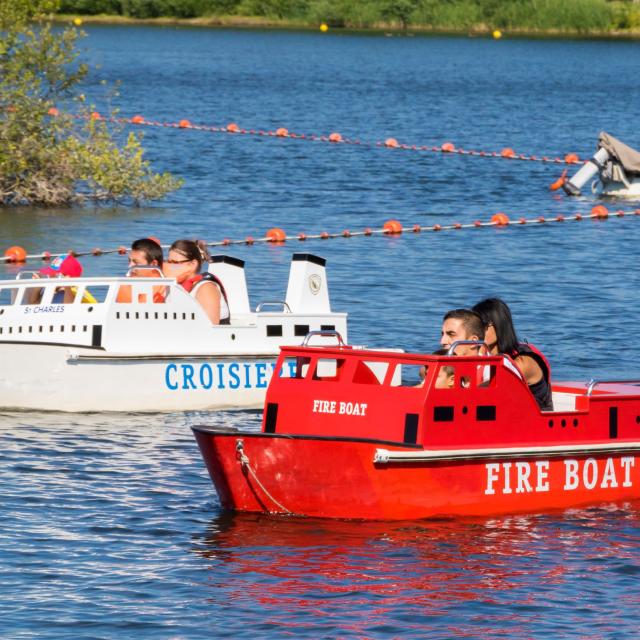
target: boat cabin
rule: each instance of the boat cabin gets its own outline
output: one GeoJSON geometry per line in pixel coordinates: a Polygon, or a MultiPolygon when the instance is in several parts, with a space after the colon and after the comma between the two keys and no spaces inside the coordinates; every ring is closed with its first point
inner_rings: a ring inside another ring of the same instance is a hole
{"type": "MultiPolygon", "coordinates": [[[[0,343],[72,346],[123,354],[208,354],[212,353],[266,355],[276,355],[281,344],[299,344],[310,331],[337,330],[346,335],[346,313],[331,312],[324,259],[310,254],[293,254],[286,294],[261,303],[253,311],[250,307],[243,261],[229,256],[213,256],[208,270],[218,277],[225,287],[231,316],[230,325],[212,325],[199,303],[174,280],[163,277],[155,267],[144,272],[138,267],[127,277],[35,278],[36,272],[21,272],[15,280],[0,281],[0,343]]],[[[327,343],[322,335],[318,342],[327,343]]]]}
{"type": "Polygon", "coordinates": [[[283,347],[267,393],[262,430],[269,434],[374,440],[423,448],[440,448],[530,445],[552,445],[559,442],[582,442],[637,438],[640,433],[640,418],[637,399],[639,382],[566,382],[553,385],[554,411],[541,412],[529,388],[504,356],[440,356],[365,350],[341,347],[283,347]]]}

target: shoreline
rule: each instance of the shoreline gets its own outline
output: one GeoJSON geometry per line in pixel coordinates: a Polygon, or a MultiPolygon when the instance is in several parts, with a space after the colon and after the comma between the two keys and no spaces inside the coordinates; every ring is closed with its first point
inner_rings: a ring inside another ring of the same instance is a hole
{"type": "MultiPolygon", "coordinates": [[[[140,19],[116,15],[105,15],[55,14],[51,19],[57,23],[75,23],[80,20],[80,25],[107,25],[130,26],[140,25],[166,27],[187,27],[221,29],[233,29],[320,32],[320,26],[297,20],[269,18],[260,16],[218,16],[191,18],[181,18],[165,17],[140,19]]],[[[439,36],[493,38],[494,28],[483,25],[468,29],[448,29],[436,28],[425,25],[414,25],[403,29],[394,24],[381,23],[367,27],[337,27],[329,25],[324,35],[335,34],[387,35],[411,37],[416,36],[439,36]]],[[[640,40],[640,28],[632,30],[593,31],[563,30],[544,30],[514,28],[500,30],[502,38],[621,40],[640,40]]]]}

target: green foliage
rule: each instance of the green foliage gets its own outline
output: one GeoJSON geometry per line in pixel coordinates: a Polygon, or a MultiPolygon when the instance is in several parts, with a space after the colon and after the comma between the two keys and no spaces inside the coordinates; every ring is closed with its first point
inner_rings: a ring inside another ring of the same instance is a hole
{"type": "Polygon", "coordinates": [[[106,121],[92,119],[82,97],[73,93],[87,72],[87,66],[79,62],[76,48],[79,32],[73,28],[53,31],[43,12],[55,7],[48,0],[2,0],[0,12],[0,132],[0,205],[23,204],[55,205],[68,204],[86,199],[136,202],[161,197],[180,185],[172,176],[154,174],[143,159],[139,140],[131,135],[122,149],[115,143],[106,121]],[[51,112],[59,103],[79,111],[78,117],[51,112]]]}
{"type": "Polygon", "coordinates": [[[402,28],[406,29],[419,3],[418,0],[382,0],[380,5],[380,14],[383,19],[391,23],[399,23],[402,28]]]}
{"type": "Polygon", "coordinates": [[[302,17],[306,15],[308,8],[308,4],[306,0],[242,0],[236,8],[236,12],[240,15],[274,17],[279,19],[286,18],[294,19],[302,17]]]}
{"type": "MultiPolygon", "coordinates": [[[[358,28],[381,25],[427,27],[457,30],[461,29],[488,28],[544,30],[560,30],[578,32],[607,31],[613,28],[626,29],[640,27],[640,6],[631,0],[494,0],[222,0],[62,0],[61,11],[67,13],[90,14],[102,13],[140,18],[172,17],[181,18],[220,15],[236,15],[274,18],[316,25],[323,22],[330,26],[358,28]]],[[[50,5],[56,0],[32,0],[42,5],[50,5]]],[[[30,0],[19,0],[23,4],[28,4],[30,0]]]]}

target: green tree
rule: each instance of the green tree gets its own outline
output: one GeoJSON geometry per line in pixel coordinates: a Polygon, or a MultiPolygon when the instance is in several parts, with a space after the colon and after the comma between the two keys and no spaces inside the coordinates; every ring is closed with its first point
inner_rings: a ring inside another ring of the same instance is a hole
{"type": "Polygon", "coordinates": [[[159,198],[180,186],[180,181],[168,174],[155,174],[144,159],[139,137],[132,133],[118,145],[118,131],[113,129],[112,118],[91,118],[91,112],[77,88],[87,73],[87,66],[80,62],[76,46],[81,33],[72,27],[53,31],[49,17],[58,7],[58,0],[0,0],[0,204],[66,205],[89,200],[130,203],[159,198]]]}

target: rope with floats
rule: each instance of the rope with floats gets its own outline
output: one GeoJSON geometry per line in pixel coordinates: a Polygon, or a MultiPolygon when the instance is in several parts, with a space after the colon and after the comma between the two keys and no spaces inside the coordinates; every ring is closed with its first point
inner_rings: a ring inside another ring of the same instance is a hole
{"type": "MultiPolygon", "coordinates": [[[[621,218],[627,216],[640,216],[640,208],[630,211],[618,210],[612,213],[603,205],[595,205],[588,214],[577,213],[567,216],[559,214],[552,217],[539,216],[534,218],[521,217],[513,220],[504,213],[495,213],[488,222],[477,220],[471,223],[462,223],[403,226],[399,220],[387,220],[380,229],[368,227],[360,231],[351,231],[347,229],[339,232],[322,232],[314,234],[299,233],[295,235],[289,235],[280,227],[269,229],[263,237],[255,238],[249,235],[243,239],[226,239],[215,241],[204,241],[207,247],[215,247],[237,245],[252,245],[262,243],[282,244],[288,241],[305,241],[374,236],[379,235],[399,235],[407,233],[435,232],[490,227],[521,226],[548,223],[558,223],[594,219],[621,218]]],[[[125,255],[129,250],[127,246],[121,244],[118,248],[105,249],[97,248],[87,251],[69,251],[61,253],[52,253],[47,251],[37,254],[30,254],[21,246],[10,246],[0,258],[0,263],[23,263],[29,260],[45,260],[70,255],[77,257],[116,254],[125,255]]],[[[157,242],[164,249],[168,249],[170,245],[157,242]]]]}
{"type": "MultiPolygon", "coordinates": [[[[499,158],[504,159],[568,165],[582,164],[583,162],[576,153],[568,153],[561,157],[538,156],[531,154],[519,154],[509,146],[497,151],[470,150],[461,148],[449,141],[436,146],[400,143],[397,138],[390,137],[382,141],[369,141],[346,137],[337,131],[326,134],[305,134],[293,132],[284,127],[280,127],[275,130],[246,129],[233,122],[220,126],[196,124],[187,119],[182,119],[177,122],[163,122],[147,119],[141,115],[135,115],[129,118],[121,117],[106,117],[94,110],[88,116],[67,114],[80,119],[88,118],[129,125],[203,131],[215,133],[231,134],[277,138],[288,138],[297,140],[359,146],[373,148],[399,149],[408,151],[453,154],[474,157],[499,158]]],[[[60,116],[60,111],[53,106],[48,112],[51,117],[60,116]]]]}

